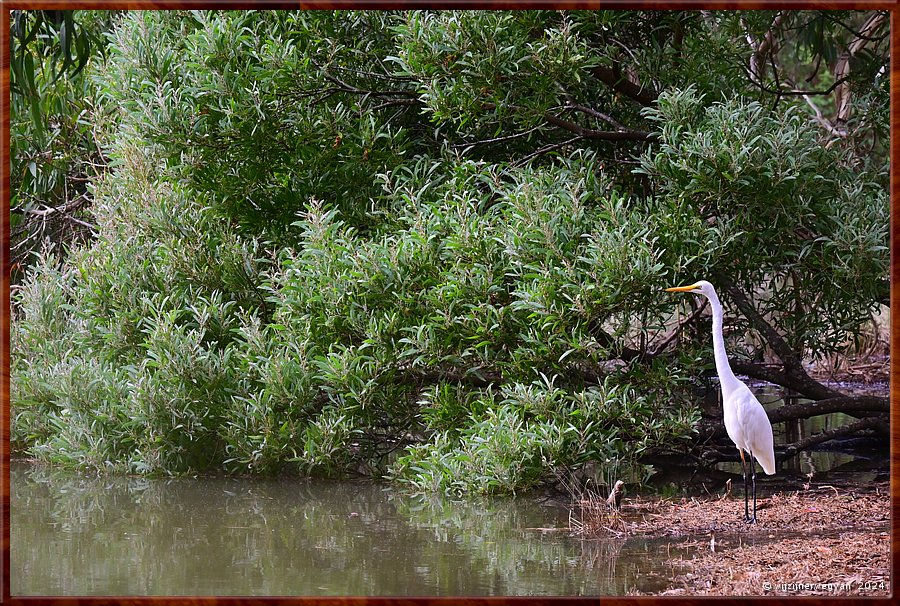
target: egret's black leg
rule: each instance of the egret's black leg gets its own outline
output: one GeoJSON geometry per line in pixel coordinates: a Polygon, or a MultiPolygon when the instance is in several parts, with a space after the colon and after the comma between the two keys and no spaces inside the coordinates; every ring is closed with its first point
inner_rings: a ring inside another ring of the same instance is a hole
{"type": "Polygon", "coordinates": [[[750,451],[749,456],[749,463],[751,471],[752,484],[753,502],[753,514],[750,523],[757,523],[756,516],[756,477],[755,466],[752,451],[750,451]]]}
{"type": "MultiPolygon", "coordinates": [[[[741,457],[742,471],[744,485],[745,507],[745,521],[750,521],[748,501],[749,493],[749,489],[748,478],[743,450],[739,448],[739,452],[741,457]]],[[[752,459],[751,464],[752,466],[752,459]]]]}

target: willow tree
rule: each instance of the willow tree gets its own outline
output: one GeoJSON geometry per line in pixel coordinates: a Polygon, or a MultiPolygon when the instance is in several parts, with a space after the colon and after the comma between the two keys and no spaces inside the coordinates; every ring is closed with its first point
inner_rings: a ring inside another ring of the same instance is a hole
{"type": "Polygon", "coordinates": [[[30,274],[17,301],[20,314],[13,326],[14,445],[35,455],[66,464],[169,473],[215,468],[239,471],[387,475],[422,490],[502,492],[532,487],[567,469],[640,473],[644,454],[688,448],[699,419],[689,382],[710,363],[702,308],[681,315],[662,287],[706,276],[724,293],[741,349],[732,364],[741,373],[790,387],[819,403],[773,414],[786,418],[842,409],[862,417],[856,431],[886,423],[887,399],[843,396],[808,376],[801,361],[844,350],[887,299],[887,37],[885,13],[773,12],[402,12],[140,12],[124,14],[108,41],[107,58],[90,73],[103,107],[116,114],[116,127],[102,146],[113,168],[91,186],[95,239],[61,259],[46,255],[30,274]]]}

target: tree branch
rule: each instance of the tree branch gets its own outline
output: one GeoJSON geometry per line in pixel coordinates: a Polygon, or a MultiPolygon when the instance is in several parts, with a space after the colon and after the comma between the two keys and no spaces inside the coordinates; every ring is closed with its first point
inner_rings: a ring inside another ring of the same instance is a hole
{"type": "Polygon", "coordinates": [[[783,12],[779,12],[775,17],[771,25],[761,40],[756,42],[748,32],[747,39],[752,51],[749,62],[749,70],[751,82],[761,85],[765,75],[764,68],[768,56],[777,53],[776,44],[775,32],[781,25],[785,16],[783,12]]]}
{"type": "Polygon", "coordinates": [[[789,387],[812,399],[819,400],[843,395],[811,378],[803,367],[801,357],[762,316],[755,308],[744,293],[726,276],[720,272],[714,272],[714,276],[752,326],[758,331],[782,362],[783,371],[754,364],[733,361],[732,366],[739,373],[789,387]]]}
{"type": "MultiPolygon", "coordinates": [[[[776,460],[786,460],[805,450],[839,437],[855,434],[868,429],[873,429],[883,433],[888,429],[886,417],[881,416],[874,416],[861,419],[852,423],[817,433],[802,439],[797,442],[783,446],[776,446],[776,460]]],[[[715,448],[708,448],[701,453],[700,460],[705,463],[712,464],[722,461],[736,461],[740,459],[736,449],[730,448],[726,451],[722,451],[715,448]]],[[[719,430],[708,437],[713,437],[725,433],[723,425],[719,430]]]]}
{"type": "Polygon", "coordinates": [[[585,137],[580,136],[576,136],[561,142],[553,144],[549,144],[542,147],[527,155],[516,162],[515,165],[522,165],[539,156],[576,142],[581,140],[585,137]]]}
{"type": "Polygon", "coordinates": [[[857,433],[865,429],[875,429],[880,431],[884,429],[885,419],[878,417],[870,417],[839,427],[829,429],[807,437],[786,446],[783,451],[777,453],[777,459],[784,460],[790,458],[803,450],[807,450],[817,445],[838,437],[857,433]]]}
{"type": "Polygon", "coordinates": [[[618,129],[623,130],[627,129],[620,123],[607,114],[600,112],[592,108],[578,104],[572,104],[570,107],[575,110],[603,120],[618,129]]]}
{"type": "Polygon", "coordinates": [[[617,63],[612,68],[600,65],[593,68],[589,71],[592,75],[612,88],[617,92],[634,101],[644,106],[650,106],[654,104],[658,96],[657,92],[648,87],[636,84],[627,79],[621,72],[617,63]]]}
{"type": "MultiPolygon", "coordinates": [[[[847,50],[838,58],[833,71],[835,81],[848,79],[850,71],[850,59],[857,54],[872,40],[872,36],[887,22],[887,12],[878,11],[871,15],[863,25],[858,36],[849,44],[847,50]]],[[[851,107],[850,102],[851,92],[849,83],[845,82],[835,90],[835,102],[837,109],[835,121],[845,121],[849,118],[851,107]]]]}
{"type": "Polygon", "coordinates": [[[554,125],[574,133],[584,138],[615,141],[624,141],[628,140],[641,141],[655,141],[659,138],[658,134],[649,132],[626,129],[611,131],[602,131],[586,128],[574,123],[548,113],[543,114],[545,120],[554,125]]]}
{"type": "Polygon", "coordinates": [[[862,31],[858,31],[831,14],[831,11],[824,10],[819,12],[822,17],[834,23],[839,25],[855,36],[855,38],[863,40],[867,42],[880,42],[887,37],[888,33],[886,33],[880,36],[871,36],[862,32],[866,29],[864,24],[862,31]]]}
{"type": "Polygon", "coordinates": [[[887,413],[891,409],[888,397],[868,396],[848,396],[842,395],[812,402],[788,404],[767,414],[771,422],[775,423],[789,420],[804,419],[816,416],[838,412],[870,412],[887,413]]]}
{"type": "Polygon", "coordinates": [[[842,394],[811,378],[803,370],[801,376],[775,367],[747,362],[730,358],[731,366],[736,373],[760,380],[787,387],[810,399],[819,400],[841,396],[842,394]]]}
{"type": "Polygon", "coordinates": [[[478,140],[470,142],[465,142],[451,145],[452,148],[464,148],[473,147],[479,145],[490,144],[512,140],[526,136],[544,127],[544,125],[538,125],[527,130],[514,134],[485,139],[478,140]]]}
{"type": "MultiPolygon", "coordinates": [[[[822,96],[831,94],[840,86],[849,80],[848,76],[835,82],[826,89],[818,90],[811,90],[796,88],[785,89],[768,87],[763,83],[755,80],[751,77],[750,79],[752,84],[764,92],[779,96],[822,96]]],[[[748,76],[752,76],[745,65],[744,69],[748,76]]],[[[790,85],[794,85],[790,80],[786,80],[786,84],[790,85]]]]}
{"type": "Polygon", "coordinates": [[[588,325],[588,331],[597,341],[602,346],[608,348],[614,353],[617,358],[629,363],[636,360],[643,363],[651,360],[657,354],[652,354],[648,352],[630,348],[622,344],[616,343],[612,336],[602,329],[597,321],[591,321],[588,325]]]}
{"type": "Polygon", "coordinates": [[[833,125],[829,120],[824,117],[821,111],[812,101],[809,95],[803,95],[804,99],[813,110],[815,114],[815,120],[827,131],[834,136],[842,138],[846,137],[848,133],[846,129],[838,128],[833,125]]]}
{"type": "Polygon", "coordinates": [[[464,371],[453,368],[433,368],[425,369],[408,368],[398,370],[395,376],[397,381],[402,384],[429,385],[441,382],[448,382],[462,384],[477,388],[483,388],[502,383],[504,379],[500,373],[492,372],[464,371]]]}
{"type": "Polygon", "coordinates": [[[685,327],[693,323],[708,306],[708,302],[705,298],[701,305],[690,314],[684,321],[680,322],[672,334],[664,338],[657,346],[653,348],[654,355],[658,355],[660,353],[683,332],[685,327]]]}
{"type": "Polygon", "coordinates": [[[757,311],[743,292],[724,274],[720,272],[714,272],[714,276],[752,326],[759,332],[785,365],[785,369],[790,372],[797,368],[802,370],[800,356],[786,343],[782,337],[757,311]]]}
{"type": "MultiPolygon", "coordinates": [[[[599,140],[618,141],[656,141],[660,136],[656,133],[626,129],[611,131],[603,131],[587,128],[548,112],[543,112],[542,117],[546,122],[575,134],[582,138],[599,140]]],[[[483,108],[491,110],[497,109],[501,106],[491,102],[483,103],[483,108]]],[[[517,111],[522,111],[526,108],[513,105],[506,105],[502,107],[517,111]]]]}

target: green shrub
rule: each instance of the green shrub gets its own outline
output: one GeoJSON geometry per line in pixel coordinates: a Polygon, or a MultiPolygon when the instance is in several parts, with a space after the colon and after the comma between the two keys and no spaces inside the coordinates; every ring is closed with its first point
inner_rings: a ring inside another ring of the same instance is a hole
{"type": "Polygon", "coordinates": [[[635,466],[640,455],[655,447],[678,449],[678,442],[689,436],[699,416],[696,409],[640,396],[633,388],[609,382],[572,393],[555,385],[555,380],[543,378],[528,385],[517,383],[501,390],[502,401],[495,402],[493,392],[484,392],[479,406],[484,412],[471,414],[452,429],[436,429],[430,442],[410,448],[390,469],[390,477],[416,492],[429,493],[508,493],[558,481],[554,474],[558,470],[583,468],[588,462],[599,462],[600,472],[626,471],[629,465],[635,466]]]}
{"type": "MultiPolygon", "coordinates": [[[[824,144],[800,101],[783,99],[773,108],[730,62],[709,61],[710,51],[744,49],[742,15],[721,13],[135,11],[124,15],[108,38],[107,59],[90,74],[105,127],[95,133],[110,169],[90,183],[92,239],[60,255],[44,254],[17,291],[12,329],[12,440],[14,449],[60,464],[143,473],[229,472],[388,476],[416,491],[505,493],[537,487],[573,469],[606,482],[615,474],[644,478],[644,455],[684,451],[698,418],[686,381],[710,362],[700,331],[687,329],[676,354],[670,346],[677,302],[660,291],[678,282],[727,274],[802,356],[822,355],[857,333],[887,291],[887,200],[884,157],[861,157],[854,141],[824,144]],[[643,53],[639,64],[628,56],[619,35],[643,53]]],[[[729,343],[729,352],[759,359],[764,341],[750,331],[743,351],[729,343]]],[[[747,334],[748,324],[735,313],[737,334],[747,334]]],[[[744,19],[758,28],[766,15],[744,19]]]]}

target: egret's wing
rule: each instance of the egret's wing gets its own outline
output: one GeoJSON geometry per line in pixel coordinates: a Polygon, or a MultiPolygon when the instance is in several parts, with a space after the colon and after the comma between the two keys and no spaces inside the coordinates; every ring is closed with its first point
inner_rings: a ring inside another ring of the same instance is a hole
{"type": "Polygon", "coordinates": [[[744,449],[752,453],[763,468],[766,474],[771,475],[775,473],[774,444],[772,426],[764,409],[752,392],[744,385],[745,389],[738,392],[736,400],[737,414],[744,449]]]}

